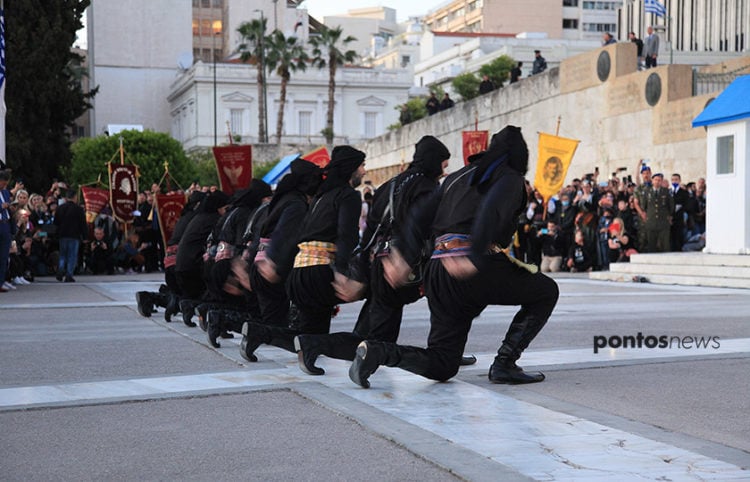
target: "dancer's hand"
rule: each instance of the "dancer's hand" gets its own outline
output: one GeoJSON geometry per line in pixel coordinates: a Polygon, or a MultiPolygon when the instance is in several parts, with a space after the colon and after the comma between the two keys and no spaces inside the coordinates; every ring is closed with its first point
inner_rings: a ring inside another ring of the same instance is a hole
{"type": "Polygon", "coordinates": [[[363,297],[366,285],[362,283],[349,278],[340,273],[336,272],[334,275],[334,280],[332,284],[338,298],[345,302],[357,301],[363,297]]]}
{"type": "Polygon", "coordinates": [[[397,249],[393,248],[392,249],[389,255],[383,259],[382,263],[384,271],[384,276],[389,285],[395,289],[405,284],[412,270],[411,268],[397,249]]]}
{"type": "Polygon", "coordinates": [[[478,270],[474,264],[465,256],[458,256],[456,257],[446,257],[441,259],[441,263],[450,276],[456,279],[467,279],[477,274],[478,270]]]}
{"type": "Polygon", "coordinates": [[[237,283],[248,291],[253,291],[250,283],[248,271],[248,267],[246,261],[240,258],[237,258],[232,261],[232,272],[237,283]]]}
{"type": "Polygon", "coordinates": [[[265,279],[270,283],[275,284],[279,283],[281,279],[276,270],[276,264],[272,261],[267,258],[256,262],[256,266],[261,276],[265,279]]]}

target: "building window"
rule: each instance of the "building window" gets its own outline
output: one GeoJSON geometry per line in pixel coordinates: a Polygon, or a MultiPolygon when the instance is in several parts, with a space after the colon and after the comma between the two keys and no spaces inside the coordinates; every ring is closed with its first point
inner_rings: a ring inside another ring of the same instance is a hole
{"type": "Polygon", "coordinates": [[[617,10],[622,5],[616,2],[598,1],[584,1],[582,5],[583,5],[583,9],[588,10],[617,10]]]}
{"type": "Polygon", "coordinates": [[[410,62],[410,56],[406,55],[403,55],[401,58],[401,67],[406,67],[410,62]]]}
{"type": "Polygon", "coordinates": [[[578,6],[578,0],[563,0],[563,6],[566,7],[574,7],[578,6]]]}
{"type": "Polygon", "coordinates": [[[733,134],[728,136],[722,136],[717,138],[717,174],[734,174],[734,138],[733,134]]]}
{"type": "Polygon", "coordinates": [[[563,19],[562,24],[563,29],[578,29],[578,19],[563,19]]]}
{"type": "Polygon", "coordinates": [[[617,26],[614,24],[589,23],[583,23],[583,30],[589,32],[613,32],[617,30],[617,26]]]}
{"type": "Polygon", "coordinates": [[[300,111],[298,114],[298,127],[299,135],[303,136],[307,136],[311,135],[312,125],[312,111],[300,111]]]}
{"type": "Polygon", "coordinates": [[[233,134],[237,134],[241,135],[244,133],[242,119],[243,121],[243,109],[230,109],[230,129],[233,134]]]}
{"type": "Polygon", "coordinates": [[[364,134],[365,138],[374,138],[377,134],[377,122],[378,114],[375,112],[364,112],[364,119],[365,123],[364,128],[364,134]]]}

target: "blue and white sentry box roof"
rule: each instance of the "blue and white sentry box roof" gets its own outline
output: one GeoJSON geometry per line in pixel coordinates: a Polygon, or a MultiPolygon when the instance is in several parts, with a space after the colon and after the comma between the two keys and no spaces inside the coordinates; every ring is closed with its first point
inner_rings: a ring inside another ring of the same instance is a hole
{"type": "Polygon", "coordinates": [[[750,118],[750,75],[745,75],[736,79],[712,102],[692,121],[692,127],[707,126],[739,120],[746,118],[750,118]]]}
{"type": "Polygon", "coordinates": [[[301,154],[293,154],[284,157],[279,161],[277,165],[273,168],[263,177],[263,181],[272,186],[278,183],[281,178],[289,171],[289,166],[295,159],[299,158],[301,154]]]}

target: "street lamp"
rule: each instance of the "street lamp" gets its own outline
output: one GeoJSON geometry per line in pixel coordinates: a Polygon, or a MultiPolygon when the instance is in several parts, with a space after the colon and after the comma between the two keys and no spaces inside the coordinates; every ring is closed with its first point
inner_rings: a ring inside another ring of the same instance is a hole
{"type": "Polygon", "coordinates": [[[214,21],[212,25],[212,49],[213,71],[213,116],[214,120],[213,124],[214,138],[214,146],[218,146],[217,123],[217,73],[216,50],[216,38],[221,32],[221,25],[220,21],[214,21]]]}
{"type": "Polygon", "coordinates": [[[267,80],[265,60],[265,50],[264,46],[265,28],[265,19],[263,10],[257,9],[254,10],[260,13],[261,23],[263,30],[259,39],[261,72],[262,90],[263,100],[262,111],[263,119],[263,128],[264,138],[258,140],[263,143],[268,143],[268,121],[267,98],[267,80]]]}

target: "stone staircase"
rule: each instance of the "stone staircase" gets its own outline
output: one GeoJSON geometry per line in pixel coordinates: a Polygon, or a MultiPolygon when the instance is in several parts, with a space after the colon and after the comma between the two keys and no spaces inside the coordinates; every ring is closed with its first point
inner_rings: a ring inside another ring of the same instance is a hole
{"type": "Polygon", "coordinates": [[[750,289],[750,255],[731,255],[696,253],[660,253],[658,254],[638,254],[631,257],[630,263],[618,263],[610,264],[610,271],[594,272],[590,273],[590,279],[631,282],[635,279],[658,284],[664,284],[740,288],[750,289]]]}

